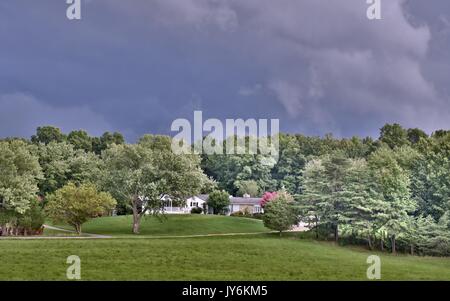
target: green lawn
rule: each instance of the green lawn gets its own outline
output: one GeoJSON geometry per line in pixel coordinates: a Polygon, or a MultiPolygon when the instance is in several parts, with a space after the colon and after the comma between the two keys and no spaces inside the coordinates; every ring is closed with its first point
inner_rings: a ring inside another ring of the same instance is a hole
{"type": "MultiPolygon", "coordinates": [[[[65,280],[67,265],[66,260],[69,255],[77,255],[81,258],[82,280],[366,280],[366,258],[374,253],[361,248],[336,246],[331,243],[314,241],[300,238],[300,234],[294,233],[287,234],[281,238],[274,234],[263,233],[258,235],[217,237],[175,238],[155,238],[150,236],[184,235],[222,233],[267,232],[260,221],[241,218],[191,215],[193,216],[170,216],[168,221],[162,224],[153,218],[143,221],[142,236],[128,236],[131,220],[127,217],[102,218],[89,222],[84,229],[87,232],[114,236],[107,239],[78,239],[0,240],[0,280],[65,280]]],[[[401,255],[395,256],[374,252],[382,258],[382,280],[450,280],[450,258],[426,258],[401,255]]],[[[53,230],[47,235],[56,234],[53,230]]]]}
{"type": "MultiPolygon", "coordinates": [[[[144,217],[141,223],[140,236],[162,236],[185,235],[224,234],[222,233],[249,233],[268,232],[269,230],[263,226],[262,221],[254,219],[223,216],[203,215],[170,215],[161,221],[155,217],[144,217]]],[[[94,219],[83,225],[83,232],[106,235],[125,237],[135,237],[131,232],[132,222],[132,216],[117,216],[115,217],[109,217],[94,219]]],[[[58,225],[58,227],[74,230],[68,226],[62,226],[58,225]]]]}
{"type": "MultiPolygon", "coordinates": [[[[70,255],[77,255],[81,258],[82,280],[365,280],[367,264],[366,259],[370,252],[341,247],[327,243],[289,238],[280,238],[275,235],[266,234],[258,236],[242,237],[216,237],[169,239],[127,239],[73,240],[38,240],[28,241],[8,240],[0,241],[0,250],[2,257],[0,264],[0,280],[65,280],[66,258],[70,255]]],[[[382,280],[450,280],[450,259],[428,258],[382,255],[382,280]]]]}

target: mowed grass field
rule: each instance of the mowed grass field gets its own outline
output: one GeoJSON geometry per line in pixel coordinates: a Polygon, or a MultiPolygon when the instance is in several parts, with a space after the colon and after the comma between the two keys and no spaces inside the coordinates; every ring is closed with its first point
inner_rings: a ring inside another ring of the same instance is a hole
{"type": "MultiPolygon", "coordinates": [[[[361,248],[340,247],[328,242],[320,242],[303,239],[296,233],[287,234],[281,238],[276,234],[263,234],[243,236],[206,237],[186,238],[151,238],[151,234],[159,235],[164,234],[161,229],[145,229],[149,227],[166,227],[172,235],[188,234],[192,235],[196,225],[175,232],[176,227],[149,220],[142,227],[144,235],[133,238],[128,237],[129,226],[124,234],[115,228],[116,223],[121,224],[122,217],[101,219],[90,222],[87,228],[90,232],[97,233],[92,229],[106,229],[98,234],[118,234],[111,239],[78,239],[0,240],[0,280],[66,280],[67,256],[76,255],[81,259],[81,280],[366,280],[367,257],[372,254],[380,255],[382,263],[382,280],[450,280],[450,258],[426,258],[401,255],[394,256],[365,250],[361,248]]],[[[243,232],[258,228],[262,231],[266,231],[260,221],[229,217],[171,216],[168,221],[177,220],[195,224],[208,223],[216,233],[226,233],[225,229],[233,229],[238,232],[236,224],[252,225],[243,232]],[[222,231],[219,225],[225,226],[222,231]]]]}
{"type": "MultiPolygon", "coordinates": [[[[262,221],[248,218],[241,218],[225,216],[203,215],[171,215],[160,219],[155,217],[147,216],[142,219],[139,237],[146,236],[174,236],[197,235],[237,233],[256,233],[269,232],[270,230],[264,227],[262,221]]],[[[132,223],[132,216],[117,216],[113,217],[109,217],[93,219],[83,225],[82,232],[121,237],[126,237],[135,238],[136,236],[131,233],[132,223]]],[[[70,226],[64,225],[57,225],[57,227],[73,230],[70,226]]]]}

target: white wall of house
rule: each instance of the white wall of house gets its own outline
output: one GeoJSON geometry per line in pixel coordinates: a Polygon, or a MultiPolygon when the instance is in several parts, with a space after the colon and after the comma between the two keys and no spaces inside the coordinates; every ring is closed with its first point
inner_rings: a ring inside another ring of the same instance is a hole
{"type": "Polygon", "coordinates": [[[231,204],[229,208],[230,213],[238,212],[240,210],[240,206],[236,204],[231,204]]]}
{"type": "Polygon", "coordinates": [[[203,209],[203,206],[206,202],[200,198],[196,196],[195,196],[186,200],[186,206],[191,209],[194,208],[199,207],[203,209]]]}
{"type": "MultiPolygon", "coordinates": [[[[164,198],[165,202],[165,212],[168,214],[189,214],[193,208],[199,207],[203,209],[204,204],[207,202],[198,196],[194,196],[189,198],[184,202],[183,206],[172,206],[172,202],[171,202],[170,198],[166,197],[164,198]]],[[[247,209],[253,214],[256,213],[263,213],[263,210],[259,204],[255,204],[255,202],[242,202],[242,200],[237,204],[233,203],[233,199],[231,196],[230,199],[231,203],[228,208],[228,215],[236,212],[243,211],[247,209]]],[[[209,208],[207,213],[212,213],[211,207],[209,208]]]]}
{"type": "Polygon", "coordinates": [[[203,209],[203,204],[206,202],[200,198],[196,196],[189,198],[185,201],[185,203],[183,207],[177,207],[171,206],[170,200],[166,202],[165,211],[168,214],[186,214],[190,213],[193,208],[199,207],[203,209]]]}
{"type": "Polygon", "coordinates": [[[242,211],[246,209],[244,208],[248,208],[249,209],[251,213],[263,213],[263,209],[259,206],[261,205],[245,204],[232,204],[229,206],[229,210],[228,214],[234,213],[242,210],[242,211]]]}

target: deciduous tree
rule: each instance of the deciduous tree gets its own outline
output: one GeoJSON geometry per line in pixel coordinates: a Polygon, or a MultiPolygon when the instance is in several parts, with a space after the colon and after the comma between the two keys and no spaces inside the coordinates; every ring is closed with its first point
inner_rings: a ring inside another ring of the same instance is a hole
{"type": "Polygon", "coordinates": [[[291,229],[293,225],[297,223],[298,219],[298,215],[296,214],[293,199],[288,193],[284,192],[279,192],[274,199],[273,199],[265,205],[263,219],[264,225],[268,228],[279,232],[280,236],[282,235],[282,232],[291,229]]]}
{"type": "Polygon", "coordinates": [[[219,214],[224,213],[230,204],[230,198],[228,193],[222,190],[223,191],[216,190],[209,194],[207,202],[208,206],[209,207],[213,208],[213,213],[215,214],[219,214]]]}
{"type": "Polygon", "coordinates": [[[94,184],[82,184],[78,187],[73,183],[69,183],[49,196],[46,207],[46,211],[49,217],[56,223],[66,223],[74,227],[77,233],[81,235],[82,225],[90,219],[102,216],[114,208],[116,202],[109,193],[99,192],[94,184]]]}
{"type": "Polygon", "coordinates": [[[187,197],[197,194],[209,179],[203,173],[200,167],[200,158],[196,155],[178,155],[173,153],[171,149],[171,137],[157,136],[146,135],[135,145],[126,144],[120,145],[114,144],[102,153],[105,164],[105,172],[103,186],[108,191],[117,199],[127,202],[133,213],[133,223],[132,232],[138,235],[141,219],[147,212],[155,215],[164,214],[164,208],[163,197],[169,197],[175,202],[181,202],[187,197]]]}
{"type": "Polygon", "coordinates": [[[43,144],[47,144],[54,141],[55,142],[61,142],[65,141],[66,137],[61,131],[59,128],[52,126],[45,126],[41,127],[37,127],[36,134],[31,137],[31,141],[36,144],[43,143],[43,144]]]}
{"type": "Polygon", "coordinates": [[[34,147],[21,140],[0,141],[0,235],[17,235],[19,223],[18,220],[26,214],[32,207],[32,203],[37,201],[38,185],[38,181],[42,178],[42,174],[37,157],[35,153],[34,147]]]}

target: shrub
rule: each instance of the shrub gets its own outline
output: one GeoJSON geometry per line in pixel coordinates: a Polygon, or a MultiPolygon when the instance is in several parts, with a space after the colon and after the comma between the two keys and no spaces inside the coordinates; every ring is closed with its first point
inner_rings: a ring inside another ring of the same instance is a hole
{"type": "Polygon", "coordinates": [[[203,211],[203,209],[199,207],[195,207],[191,209],[191,214],[201,214],[203,211]]]}
{"type": "Polygon", "coordinates": [[[230,215],[230,216],[241,217],[253,218],[254,216],[247,207],[246,209],[242,211],[242,210],[235,212],[231,214],[230,215]]]}
{"type": "Polygon", "coordinates": [[[238,211],[231,213],[230,216],[235,217],[243,217],[244,215],[245,214],[241,211],[238,211]]]}
{"type": "Polygon", "coordinates": [[[30,205],[30,209],[26,211],[25,215],[20,216],[18,220],[18,226],[23,229],[25,235],[28,234],[32,234],[40,231],[42,228],[45,221],[45,217],[44,212],[38,201],[33,201],[30,205]]]}
{"type": "Polygon", "coordinates": [[[254,213],[252,216],[253,218],[261,220],[263,219],[263,214],[261,213],[254,213]]]}
{"type": "Polygon", "coordinates": [[[22,214],[20,214],[11,210],[0,209],[0,236],[19,235],[33,235],[42,234],[43,225],[45,221],[45,218],[43,210],[40,204],[37,200],[30,201],[30,208],[22,214]]]}
{"type": "Polygon", "coordinates": [[[263,216],[263,214],[261,213],[253,213],[253,214],[247,210],[245,211],[239,211],[231,213],[230,216],[235,217],[244,217],[257,219],[262,220],[263,216]]]}

